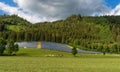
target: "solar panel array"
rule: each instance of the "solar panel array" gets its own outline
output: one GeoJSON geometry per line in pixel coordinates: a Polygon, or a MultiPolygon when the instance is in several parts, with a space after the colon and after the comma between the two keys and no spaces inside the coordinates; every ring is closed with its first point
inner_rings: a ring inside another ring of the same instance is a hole
{"type": "MultiPolygon", "coordinates": [[[[67,45],[63,44],[56,43],[52,42],[41,42],[41,48],[44,49],[54,50],[59,51],[67,52],[71,52],[71,47],[67,45]]],[[[37,42],[17,42],[19,46],[19,47],[26,48],[36,48],[37,46],[37,42]]],[[[101,52],[96,52],[88,51],[77,49],[78,51],[78,53],[82,53],[93,54],[101,54],[101,52]]]]}

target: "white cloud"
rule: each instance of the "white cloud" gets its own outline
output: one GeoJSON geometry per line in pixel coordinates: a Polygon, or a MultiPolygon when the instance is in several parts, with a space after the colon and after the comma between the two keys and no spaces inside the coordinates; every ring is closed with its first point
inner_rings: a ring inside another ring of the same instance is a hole
{"type": "Polygon", "coordinates": [[[110,13],[107,14],[109,15],[120,15],[120,4],[119,4],[113,9],[112,9],[110,13]]]}
{"type": "MultiPolygon", "coordinates": [[[[50,19],[48,19],[44,17],[40,17],[39,15],[36,14],[33,14],[29,12],[25,12],[25,11],[23,11],[23,10],[17,7],[12,7],[8,5],[1,2],[0,2],[0,10],[4,11],[4,12],[8,13],[9,15],[12,15],[14,14],[17,15],[31,22],[31,23],[36,23],[36,22],[44,22],[44,21],[50,21],[50,19]]],[[[53,20],[51,19],[51,20],[53,20]]]]}
{"type": "Polygon", "coordinates": [[[0,10],[4,10],[3,11],[8,13],[9,14],[17,14],[19,16],[24,18],[33,23],[46,21],[52,21],[60,19],[63,19],[71,15],[72,14],[73,14],[90,15],[88,16],[92,15],[96,15],[94,14],[102,15],[108,13],[110,10],[110,8],[106,6],[104,2],[106,1],[104,0],[12,0],[19,6],[17,7],[12,7],[8,5],[1,2],[0,3],[0,10]]]}
{"type": "Polygon", "coordinates": [[[38,14],[44,17],[60,18],[64,18],[72,14],[79,14],[79,13],[83,15],[93,15],[95,13],[106,13],[104,12],[109,11],[109,8],[108,7],[104,5],[104,0],[14,0],[14,2],[18,4],[19,7],[30,12],[38,14]]]}

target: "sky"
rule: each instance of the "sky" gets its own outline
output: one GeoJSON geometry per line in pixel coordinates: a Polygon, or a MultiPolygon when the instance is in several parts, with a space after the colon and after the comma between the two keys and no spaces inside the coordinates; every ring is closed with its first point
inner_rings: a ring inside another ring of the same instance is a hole
{"type": "Polygon", "coordinates": [[[54,21],[67,18],[69,16],[73,14],[81,14],[83,16],[94,16],[99,15],[97,16],[106,15],[120,15],[120,0],[0,0],[0,15],[6,14],[11,15],[18,15],[18,16],[23,18],[27,20],[32,23],[42,22],[47,21],[54,21]]]}

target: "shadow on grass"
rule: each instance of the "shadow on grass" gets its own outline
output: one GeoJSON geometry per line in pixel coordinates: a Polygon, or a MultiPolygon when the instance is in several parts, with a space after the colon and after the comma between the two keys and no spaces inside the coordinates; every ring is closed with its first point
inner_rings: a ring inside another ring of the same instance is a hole
{"type": "Polygon", "coordinates": [[[7,54],[4,54],[0,55],[1,56],[18,56],[15,54],[9,55],[7,54]]]}
{"type": "Polygon", "coordinates": [[[19,54],[15,55],[17,56],[29,56],[29,54],[27,53],[21,53],[19,54]]]}
{"type": "Polygon", "coordinates": [[[10,55],[8,54],[4,54],[0,55],[1,56],[30,56],[26,53],[21,53],[19,54],[14,54],[10,55]]]}

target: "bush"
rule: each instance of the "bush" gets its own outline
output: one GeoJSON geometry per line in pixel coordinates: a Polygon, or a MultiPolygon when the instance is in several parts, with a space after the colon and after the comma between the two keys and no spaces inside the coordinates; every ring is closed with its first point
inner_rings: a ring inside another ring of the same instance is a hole
{"type": "Polygon", "coordinates": [[[73,47],[72,51],[71,52],[74,56],[78,53],[76,47],[73,47]]]}

